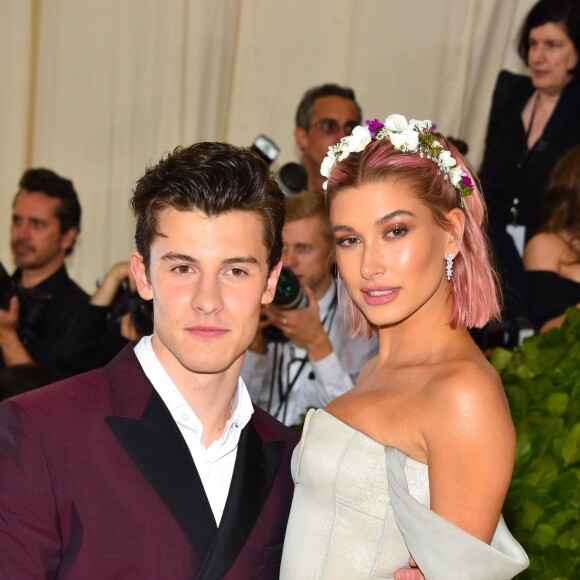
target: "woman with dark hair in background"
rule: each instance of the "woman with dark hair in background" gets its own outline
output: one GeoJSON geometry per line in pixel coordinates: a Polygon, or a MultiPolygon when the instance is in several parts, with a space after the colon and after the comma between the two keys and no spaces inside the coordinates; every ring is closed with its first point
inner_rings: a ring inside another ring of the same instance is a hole
{"type": "Polygon", "coordinates": [[[526,241],[534,235],[542,222],[542,192],[552,169],[564,152],[580,142],[580,81],[578,77],[580,42],[580,2],[576,0],[541,0],[532,7],[525,20],[519,36],[518,53],[530,71],[530,76],[524,76],[505,71],[500,72],[494,93],[487,134],[483,163],[479,173],[489,212],[490,235],[498,259],[505,299],[504,318],[512,319],[526,314],[524,273],[521,259],[526,241]]]}
{"type": "Polygon", "coordinates": [[[545,199],[548,216],[547,220],[540,230],[527,244],[524,256],[524,264],[528,281],[530,312],[531,319],[538,330],[543,332],[560,325],[565,317],[564,310],[570,306],[580,307],[580,144],[568,151],[555,166],[545,191],[545,199]]]}

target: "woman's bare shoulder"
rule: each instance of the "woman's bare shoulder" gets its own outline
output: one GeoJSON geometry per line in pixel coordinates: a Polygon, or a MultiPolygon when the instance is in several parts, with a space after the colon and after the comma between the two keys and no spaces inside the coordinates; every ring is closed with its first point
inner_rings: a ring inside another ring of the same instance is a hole
{"type": "Polygon", "coordinates": [[[427,425],[430,421],[437,424],[436,430],[439,432],[441,428],[440,421],[441,417],[446,416],[450,429],[455,422],[459,426],[472,424],[474,429],[478,422],[483,420],[489,427],[489,423],[504,423],[509,416],[509,410],[505,393],[500,377],[492,365],[482,355],[449,361],[439,372],[434,374],[430,381],[425,387],[424,395],[427,425]]]}
{"type": "Polygon", "coordinates": [[[564,250],[562,241],[555,233],[547,232],[543,232],[537,234],[530,239],[525,248],[524,257],[524,266],[526,270],[541,270],[557,272],[561,257],[564,250]]]}

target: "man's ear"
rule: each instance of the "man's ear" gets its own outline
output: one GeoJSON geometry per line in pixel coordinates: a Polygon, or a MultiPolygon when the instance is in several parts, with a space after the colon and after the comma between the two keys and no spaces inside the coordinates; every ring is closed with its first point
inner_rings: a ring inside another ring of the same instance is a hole
{"type": "Polygon", "coordinates": [[[449,233],[449,238],[447,246],[446,253],[451,252],[458,254],[460,245],[459,243],[463,237],[465,226],[465,218],[466,220],[465,212],[458,208],[454,208],[446,215],[451,225],[451,229],[449,233]]]}
{"type": "Polygon", "coordinates": [[[272,302],[274,298],[277,284],[280,273],[282,266],[282,261],[278,261],[280,262],[275,266],[269,274],[267,280],[265,289],[262,297],[261,304],[268,304],[272,302]]]}
{"type": "Polygon", "coordinates": [[[61,239],[60,245],[62,250],[66,251],[70,249],[74,244],[78,233],[78,229],[75,225],[62,234],[61,239]]]}
{"type": "Polygon", "coordinates": [[[300,151],[304,151],[308,144],[308,140],[307,131],[300,127],[295,127],[294,133],[295,139],[296,144],[300,151]]]}
{"type": "Polygon", "coordinates": [[[137,252],[132,252],[130,261],[132,273],[136,283],[138,294],[145,300],[149,300],[153,298],[153,293],[152,288],[145,266],[142,256],[137,252]]]}

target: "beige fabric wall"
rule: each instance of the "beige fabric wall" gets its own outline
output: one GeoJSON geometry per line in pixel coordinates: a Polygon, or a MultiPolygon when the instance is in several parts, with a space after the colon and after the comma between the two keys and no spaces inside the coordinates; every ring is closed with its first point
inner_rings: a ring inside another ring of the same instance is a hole
{"type": "Polygon", "coordinates": [[[69,264],[72,276],[90,292],[96,278],[115,262],[127,258],[132,249],[133,222],[127,205],[133,185],[146,166],[177,145],[203,140],[223,140],[248,146],[259,133],[267,133],[283,150],[274,168],[299,157],[292,138],[294,110],[305,89],[327,81],[354,86],[366,117],[383,117],[392,112],[435,120],[442,131],[467,140],[472,163],[479,164],[493,84],[500,68],[522,69],[513,49],[515,34],[533,0],[151,0],[0,0],[0,77],[2,86],[0,112],[0,261],[12,268],[8,240],[11,202],[21,173],[28,166],[46,166],[74,180],[84,211],[81,237],[69,264]]]}

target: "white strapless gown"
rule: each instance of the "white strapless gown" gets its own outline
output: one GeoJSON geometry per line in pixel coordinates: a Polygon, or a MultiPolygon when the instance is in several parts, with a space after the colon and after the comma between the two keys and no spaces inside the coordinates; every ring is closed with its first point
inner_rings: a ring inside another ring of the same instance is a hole
{"type": "Polygon", "coordinates": [[[510,579],[528,566],[528,560],[524,551],[511,535],[501,519],[491,546],[468,534],[429,510],[429,485],[427,465],[412,459],[397,449],[387,448],[320,409],[308,412],[300,444],[295,450],[292,461],[292,473],[295,484],[294,496],[285,539],[280,579],[285,580],[331,580],[390,579],[398,568],[407,566],[410,550],[427,579],[510,579]]]}

